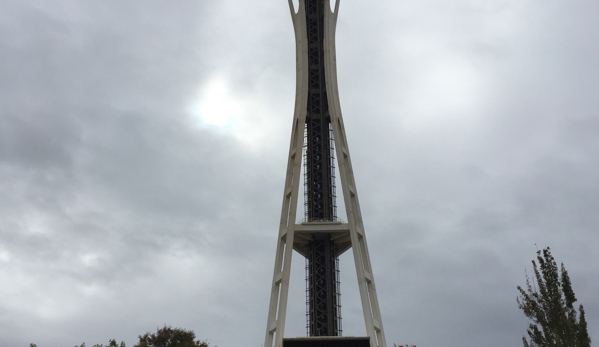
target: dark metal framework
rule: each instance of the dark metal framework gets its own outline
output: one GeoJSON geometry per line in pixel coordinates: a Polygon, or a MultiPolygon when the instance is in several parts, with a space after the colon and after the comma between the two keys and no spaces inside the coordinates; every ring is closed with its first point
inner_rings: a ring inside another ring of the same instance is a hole
{"type": "Polygon", "coordinates": [[[339,270],[339,260],[336,256],[337,248],[335,244],[330,239],[330,234],[326,233],[313,233],[314,242],[309,247],[313,248],[306,260],[306,317],[307,323],[306,327],[308,336],[342,336],[339,270]],[[332,283],[327,279],[334,277],[332,283]],[[336,305],[329,305],[332,301],[336,305]]]}
{"type": "MultiPolygon", "coordinates": [[[[304,136],[303,161],[304,165],[304,206],[305,210],[303,222],[319,222],[340,221],[337,215],[335,173],[335,150],[332,126],[329,122],[329,134],[328,138],[329,142],[329,155],[328,157],[329,161],[327,174],[331,177],[326,178],[328,183],[329,179],[331,183],[329,193],[330,193],[328,198],[321,192],[322,188],[318,188],[316,183],[312,179],[315,175],[313,171],[315,171],[314,164],[310,170],[309,165],[315,158],[315,156],[308,157],[309,152],[308,148],[313,146],[309,146],[307,126],[305,127],[304,136]],[[310,206],[317,202],[315,196],[319,196],[321,201],[325,197],[331,200],[332,210],[332,217],[324,219],[322,218],[315,218],[310,206]]],[[[319,142],[319,146],[325,146],[325,145],[319,142]]]]}
{"type": "Polygon", "coordinates": [[[308,180],[308,202],[307,207],[308,221],[332,221],[334,212],[333,204],[330,139],[330,119],[326,89],[324,67],[324,51],[323,47],[324,25],[324,0],[305,0],[308,43],[309,67],[309,85],[306,122],[307,136],[307,168],[306,173],[308,180]]]}
{"type": "MultiPolygon", "coordinates": [[[[305,7],[308,43],[309,83],[306,122],[306,144],[305,161],[306,221],[311,222],[331,222],[336,221],[333,142],[328,103],[325,80],[323,39],[324,35],[324,0],[305,0],[305,7]]],[[[339,336],[341,331],[340,318],[338,271],[335,243],[329,233],[315,233],[308,246],[308,264],[307,268],[309,332],[309,336],[339,336]]]]}

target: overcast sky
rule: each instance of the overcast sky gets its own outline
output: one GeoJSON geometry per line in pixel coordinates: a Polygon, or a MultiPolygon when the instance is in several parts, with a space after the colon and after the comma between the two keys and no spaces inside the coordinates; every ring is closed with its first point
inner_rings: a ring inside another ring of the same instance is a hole
{"type": "MultiPolygon", "coordinates": [[[[132,346],[138,335],[167,324],[194,330],[198,337],[220,347],[262,346],[264,339],[295,94],[295,52],[293,29],[286,0],[145,0],[0,0],[0,346],[60,347],[108,342],[111,337],[132,346]]],[[[342,0],[337,31],[337,60],[341,102],[388,343],[407,343],[427,346],[519,346],[528,322],[516,306],[517,285],[523,285],[537,249],[550,246],[557,261],[566,263],[579,302],[585,305],[590,337],[599,344],[599,4],[594,0],[342,0]]],[[[344,335],[365,335],[351,251],[341,257],[344,335]]],[[[304,260],[294,256],[286,337],[305,336],[304,260]]]]}

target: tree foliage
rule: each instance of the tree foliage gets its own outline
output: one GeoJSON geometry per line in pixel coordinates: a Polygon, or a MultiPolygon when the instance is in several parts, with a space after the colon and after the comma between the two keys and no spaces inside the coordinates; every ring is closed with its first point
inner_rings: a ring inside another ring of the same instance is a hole
{"type": "MultiPolygon", "coordinates": [[[[123,342],[122,341],[119,345],[114,339],[110,339],[112,340],[109,340],[109,344],[105,345],[101,344],[96,344],[92,346],[94,347],[126,347],[125,343],[123,342]]],[[[74,346],[77,347],[86,347],[84,342],[79,346],[74,346]]],[[[33,347],[38,347],[34,345],[33,345],[33,347]]]]}
{"type": "Polygon", "coordinates": [[[591,347],[591,340],[587,331],[584,308],[580,304],[578,313],[574,305],[577,300],[571,286],[571,281],[562,262],[559,272],[549,247],[537,252],[538,267],[536,262],[532,260],[534,275],[533,281],[526,275],[526,290],[517,285],[520,295],[517,299],[518,306],[531,321],[527,330],[529,340],[523,337],[524,347],[591,347]]]}
{"type": "MultiPolygon", "coordinates": [[[[180,328],[174,328],[165,325],[163,328],[158,328],[156,333],[147,333],[143,335],[139,335],[139,342],[133,346],[135,347],[209,347],[209,342],[197,340],[193,330],[187,330],[180,328]]],[[[118,343],[112,338],[107,345],[99,344],[93,345],[93,347],[126,347],[124,342],[118,343]]],[[[37,345],[31,342],[30,347],[37,347],[37,345]]],[[[86,347],[85,343],[83,343],[79,346],[74,347],[86,347]]]]}
{"type": "Polygon", "coordinates": [[[159,328],[156,333],[148,333],[139,336],[139,342],[133,347],[209,347],[209,344],[205,341],[196,340],[195,334],[193,330],[187,330],[179,328],[174,328],[165,325],[163,328],[159,328]]]}

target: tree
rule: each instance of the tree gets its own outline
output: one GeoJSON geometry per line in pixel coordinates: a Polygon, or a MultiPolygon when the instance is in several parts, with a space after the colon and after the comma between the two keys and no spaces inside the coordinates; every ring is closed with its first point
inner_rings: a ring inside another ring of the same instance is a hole
{"type": "MultiPolygon", "coordinates": [[[[123,342],[122,342],[119,344],[117,344],[116,340],[112,339],[110,339],[108,345],[98,344],[93,345],[93,347],[126,347],[125,343],[123,342]]],[[[74,346],[77,347],[86,347],[84,342],[79,346],[74,346]]],[[[38,347],[34,345],[32,346],[29,347],[38,347]]]]}
{"type": "Polygon", "coordinates": [[[560,272],[549,247],[537,252],[538,265],[533,259],[534,280],[532,284],[530,278],[526,275],[526,290],[517,285],[520,295],[517,299],[518,306],[531,321],[527,330],[530,339],[522,338],[524,347],[591,347],[591,340],[587,331],[584,308],[580,304],[578,314],[573,305],[577,300],[573,291],[568,274],[562,262],[560,272]]]}
{"type": "Polygon", "coordinates": [[[197,339],[193,330],[187,330],[179,328],[174,328],[165,325],[163,328],[157,329],[157,332],[152,334],[148,332],[148,333],[139,336],[139,342],[133,347],[209,347],[209,345],[206,341],[194,340],[197,339]]]}

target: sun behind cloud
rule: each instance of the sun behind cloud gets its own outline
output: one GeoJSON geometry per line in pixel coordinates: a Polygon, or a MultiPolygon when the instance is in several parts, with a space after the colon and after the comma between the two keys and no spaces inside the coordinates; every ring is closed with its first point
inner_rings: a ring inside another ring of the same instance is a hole
{"type": "Polygon", "coordinates": [[[226,127],[231,118],[240,112],[240,108],[238,102],[231,95],[227,80],[221,76],[215,76],[208,83],[201,88],[197,99],[192,102],[188,109],[192,116],[197,119],[199,125],[210,125],[218,127],[226,127]]]}

